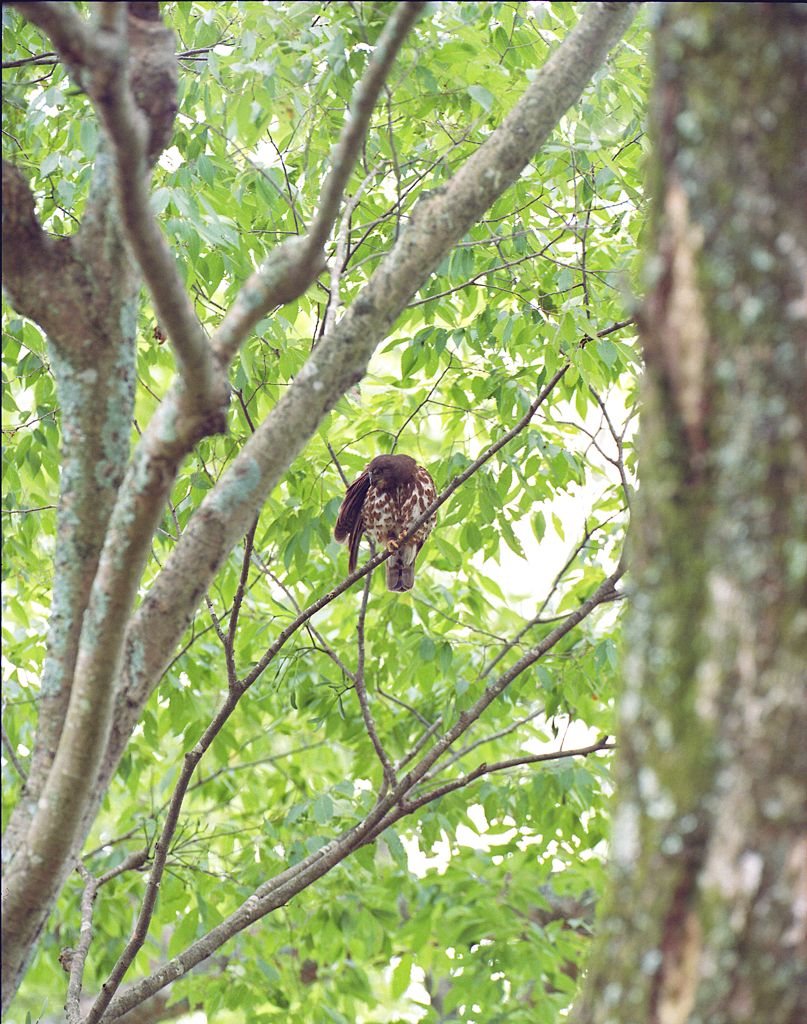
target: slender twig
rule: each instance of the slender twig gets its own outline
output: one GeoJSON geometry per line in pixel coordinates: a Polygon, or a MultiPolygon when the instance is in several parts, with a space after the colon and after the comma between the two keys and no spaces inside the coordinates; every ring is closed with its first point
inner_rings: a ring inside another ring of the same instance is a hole
{"type": "Polygon", "coordinates": [[[244,544],[244,551],[239,579],[231,610],[227,637],[228,647],[232,649],[236,633],[239,615],[246,589],[252,553],[254,548],[254,540],[259,520],[257,515],[245,537],[244,544]]]}
{"type": "Polygon", "coordinates": [[[149,852],[148,848],[143,848],[128,855],[120,864],[98,877],[93,877],[82,862],[78,862],[76,867],[84,883],[80,904],[80,934],[78,946],[72,951],[70,959],[70,974],[65,1005],[68,1024],[81,1024],[80,1003],[84,969],[93,937],[92,923],[94,914],[94,904],[98,891],[102,885],[126,871],[140,868],[147,860],[149,852]]]}
{"type": "Polygon", "coordinates": [[[396,431],[392,449],[394,451],[398,441],[408,425],[415,417],[429,402],[445,376],[454,368],[454,360],[453,356],[449,356],[449,362],[425,397],[421,400],[412,412],[404,421],[398,430],[396,431]]]}
{"type": "Polygon", "coordinates": [[[93,937],[92,923],[94,902],[97,894],[98,882],[87,870],[80,861],[76,866],[84,883],[80,904],[80,934],[78,946],[72,951],[69,961],[69,977],[65,1005],[68,1024],[78,1024],[81,1019],[79,1003],[83,982],[83,977],[86,960],[93,937]]]}
{"type": "Polygon", "coordinates": [[[212,623],[203,627],[196,631],[196,625],[194,620],[191,627],[192,634],[188,641],[181,646],[177,651],[175,655],[166,667],[161,677],[162,678],[170,676],[174,666],[187,652],[196,641],[200,639],[213,628],[212,623]]]}
{"type": "Polygon", "coordinates": [[[443,715],[439,714],[433,724],[429,725],[410,750],[403,756],[399,760],[396,764],[396,770],[400,771],[405,765],[414,760],[417,755],[422,749],[431,737],[436,734],[443,722],[443,715]]]}
{"type": "MultiPolygon", "coordinates": [[[[225,765],[198,779],[188,786],[188,792],[192,792],[225,774],[239,772],[266,765],[271,765],[277,768],[282,775],[288,778],[288,772],[279,765],[281,761],[302,753],[317,749],[325,744],[326,740],[319,740],[314,742],[300,745],[282,753],[272,755],[233,765],[225,765]]],[[[275,724],[281,720],[281,715],[274,719],[275,724]]],[[[245,742],[240,749],[249,745],[245,742]]]]}
{"type": "Polygon", "coordinates": [[[376,691],[380,696],[402,708],[408,712],[420,722],[424,727],[429,728],[429,722],[415,707],[405,702],[398,697],[383,690],[381,686],[377,683],[376,691]]]}
{"type": "Polygon", "coordinates": [[[525,634],[538,625],[546,624],[542,617],[543,613],[557,589],[560,582],[590,539],[591,533],[584,527],[584,537],[576,546],[556,574],[545,597],[534,616],[524,624],[520,630],[511,638],[504,642],[500,650],[492,660],[482,668],[476,678],[476,682],[485,678],[510,650],[519,645],[525,634]]]}
{"type": "Polygon", "coordinates": [[[544,704],[541,707],[527,715],[511,722],[504,728],[494,733],[482,737],[465,745],[423,778],[422,782],[426,783],[450,767],[458,761],[466,757],[474,750],[483,745],[503,738],[522,726],[533,720],[544,712],[544,704]]]}
{"type": "Polygon", "coordinates": [[[126,871],[138,869],[144,865],[149,855],[149,847],[145,847],[131,853],[118,865],[99,876],[96,881],[98,888],[126,871]]]}
{"type": "Polygon", "coordinates": [[[334,258],[331,267],[330,295],[322,328],[322,334],[328,333],[335,325],[337,312],[340,301],[340,284],[346,261],[345,253],[352,215],[356,208],[365,189],[380,167],[386,161],[379,161],[365,177],[357,189],[354,195],[347,200],[338,232],[334,258]]]}
{"type": "Polygon", "coordinates": [[[366,729],[383,769],[383,781],[381,793],[396,785],[395,772],[379,738],[369,703],[365,680],[365,625],[372,575],[367,574],[357,626],[358,653],[356,673],[352,679],[366,729]]]}
{"type": "MultiPolygon", "coordinates": [[[[310,619],[304,624],[316,646],[329,656],[344,674],[353,683],[355,679],[354,673],[351,672],[320,633],[312,624],[310,619]]],[[[285,593],[298,615],[302,612],[300,606],[290,588],[275,574],[265,565],[261,571],[271,579],[273,583],[285,593]]]]}
{"type": "Polygon", "coordinates": [[[227,638],[222,627],[218,615],[215,610],[212,600],[208,594],[205,594],[205,601],[211,620],[214,629],[225,651],[228,649],[227,638]]]}
{"type": "Polygon", "coordinates": [[[175,535],[171,535],[166,531],[162,531],[164,535],[169,536],[174,540],[178,540],[182,532],[179,521],[174,502],[169,498],[167,503],[173,519],[176,531],[175,535]]]}
{"type": "MultiPolygon", "coordinates": [[[[281,762],[298,754],[322,747],[326,741],[321,740],[293,748],[282,753],[232,765],[227,764],[188,785],[187,792],[192,792],[225,774],[243,771],[271,763],[282,774],[288,778],[288,773],[282,766],[281,762]]],[[[139,824],[116,836],[105,840],[103,844],[83,854],[83,860],[87,861],[107,850],[107,848],[127,841],[142,830],[139,824]]],[[[152,821],[158,819],[170,802],[170,796],[166,801],[153,809],[149,816],[152,821]]],[[[255,741],[253,737],[241,745],[242,750],[255,741]]],[[[113,872],[118,873],[120,865],[113,872]]],[[[280,721],[280,715],[275,721],[280,721]]]]}
{"type": "Polygon", "coordinates": [[[627,508],[631,509],[631,490],[624,466],[624,432],[631,417],[627,417],[622,433],[617,432],[607,410],[605,402],[595,389],[589,384],[589,390],[599,405],[617,450],[617,456],[615,460],[608,457],[605,453],[601,452],[604,458],[616,468],[619,474],[627,508]]]}
{"type": "Polygon", "coordinates": [[[23,509],[8,509],[4,508],[1,510],[3,514],[15,515],[54,509],[58,509],[58,506],[50,505],[23,509]]]}
{"type": "Polygon", "coordinates": [[[226,145],[231,148],[261,176],[268,186],[274,189],[279,196],[287,203],[294,219],[296,231],[300,232],[300,219],[293,198],[293,191],[283,156],[269,133],[266,136],[267,141],[272,145],[279,159],[288,190],[288,195],[279,187],[266,170],[253,160],[249,153],[235,142],[218,126],[209,122],[205,122],[208,128],[225,141],[226,145]]]}
{"type": "MultiPolygon", "coordinates": [[[[443,291],[431,294],[426,297],[412,300],[407,308],[412,308],[429,303],[463,290],[472,285],[480,284],[487,286],[489,276],[507,268],[531,261],[537,261],[543,254],[542,250],[527,255],[480,271],[459,284],[443,291]]],[[[485,241],[479,241],[476,245],[483,245],[485,241]]]]}
{"type": "Polygon", "coordinates": [[[371,841],[395,820],[409,814],[449,793],[465,787],[477,779],[495,772],[542,762],[587,755],[602,751],[615,749],[615,744],[609,741],[609,736],[603,736],[589,746],[571,750],[563,750],[511,759],[490,764],[484,763],[468,773],[437,788],[422,796],[404,803],[401,808],[393,812],[373,829],[372,838],[368,838],[367,842],[371,841]]]}
{"type": "MultiPolygon", "coordinates": [[[[464,141],[479,121],[477,118],[457,142],[453,142],[450,146],[427,164],[406,187],[402,189],[396,201],[381,215],[358,226],[362,230],[362,234],[352,248],[349,256],[358,251],[376,226],[387,222],[391,216],[395,215],[399,225],[402,218],[402,210],[403,202],[411,195],[418,192],[424,181],[428,180],[434,169],[438,165],[446,162],[449,154],[464,141]]],[[[384,257],[384,253],[380,252],[368,258],[372,259],[384,257]]],[[[364,261],[352,264],[354,269],[364,261]]]]}
{"type": "Polygon", "coordinates": [[[38,55],[9,61],[3,61],[1,66],[3,70],[35,64],[53,65],[59,63],[58,55],[53,51],[47,51],[38,55]]]}
{"type": "Polygon", "coordinates": [[[155,847],[153,864],[141,905],[134,931],[117,961],[95,1002],[87,1015],[85,1024],[97,1024],[119,986],[126,972],[145,941],[154,911],[171,840],[175,832],[184,795],[193,772],[203,751],[197,754],[198,744],[192,753],[186,754],[182,772],[173,792],[163,828],[155,847]]]}
{"type": "Polygon", "coordinates": [[[329,441],[326,441],[326,445],[343,483],[346,488],[349,486],[349,482],[333,449],[329,441]]]}
{"type": "MultiPolygon", "coordinates": [[[[28,781],[28,773],[19,759],[12,743],[1,720],[0,722],[0,736],[2,739],[2,743],[6,750],[10,761],[24,783],[28,781]]],[[[3,710],[5,713],[5,704],[3,710]]]]}
{"type": "Polygon", "coordinates": [[[501,636],[490,632],[475,624],[464,621],[455,616],[450,615],[436,605],[432,602],[419,595],[413,594],[413,599],[419,603],[424,605],[436,614],[449,621],[472,633],[476,633],[482,636],[487,637],[498,643],[506,643],[505,639],[501,636]]]}

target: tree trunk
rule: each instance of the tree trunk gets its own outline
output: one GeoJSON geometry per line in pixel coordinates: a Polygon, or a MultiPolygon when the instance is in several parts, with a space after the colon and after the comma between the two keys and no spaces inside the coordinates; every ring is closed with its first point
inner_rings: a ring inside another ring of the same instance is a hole
{"type": "Polygon", "coordinates": [[[797,4],[678,4],[664,6],[656,41],[654,237],[643,329],[646,364],[641,442],[641,487],[633,528],[634,590],[620,716],[618,792],[612,849],[613,888],[576,1021],[675,1024],[692,1021],[794,1024],[807,1020],[805,961],[806,866],[805,766],[805,495],[807,491],[805,333],[807,18],[797,4]]]}

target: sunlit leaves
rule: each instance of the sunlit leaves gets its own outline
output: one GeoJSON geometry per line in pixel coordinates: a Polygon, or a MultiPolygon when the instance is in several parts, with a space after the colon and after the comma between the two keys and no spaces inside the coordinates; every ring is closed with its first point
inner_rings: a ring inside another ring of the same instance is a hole
{"type": "MultiPolygon", "coordinates": [[[[531,423],[450,496],[419,559],[416,587],[409,595],[389,594],[375,573],[366,621],[365,678],[378,735],[401,772],[501,674],[589,596],[619,555],[627,516],[616,443],[627,422],[637,358],[630,330],[597,335],[630,316],[623,295],[633,285],[641,212],[644,59],[637,36],[617,52],[530,167],[440,265],[383,342],[359,386],[341,400],[261,510],[234,643],[234,671],[243,677],[301,607],[333,588],[347,572],[347,552],[333,541],[332,528],[344,486],[379,451],[409,451],[445,486],[520,420],[553,373],[569,367],[531,423]]],[[[577,894],[598,882],[597,846],[605,835],[606,772],[600,760],[566,761],[500,771],[421,809],[249,933],[209,976],[184,983],[213,1019],[217,1006],[247,1005],[256,1020],[358,1019],[379,997],[406,1013],[424,999],[423,971],[452,982],[444,1008],[481,1005],[514,1019],[536,1020],[570,1002],[560,963],[578,956],[585,939],[532,924],[524,913],[552,871],[577,894]],[[468,831],[471,807],[483,809],[473,842],[468,831]],[[418,846],[424,857],[443,848],[440,865],[409,855],[418,846]]],[[[310,224],[349,103],[390,9],[387,4],[163,4],[180,41],[181,101],[173,143],[154,173],[152,201],[206,330],[212,333],[242,284],[272,247],[310,224]]],[[[347,194],[361,197],[325,248],[331,268],[307,293],[261,322],[233,365],[228,435],[202,441],[180,472],[143,581],[144,594],[201,502],[290,383],[322,336],[335,271],[343,308],[352,302],[395,241],[421,193],[440,187],[486,139],[578,16],[572,4],[479,3],[433,5],[411,34],[374,119],[347,194]],[[340,230],[343,264],[334,267],[340,230]]],[[[349,679],[356,668],[360,583],[298,630],[246,696],[195,775],[168,864],[150,956],[172,955],[229,913],[268,877],[299,861],[367,814],[383,778],[349,679]]],[[[8,310],[3,325],[4,392],[5,636],[10,742],[31,751],[44,652],[59,476],[59,411],[43,337],[35,326],[8,310]]],[[[154,840],[184,753],[197,741],[227,691],[227,668],[213,621],[226,634],[243,567],[240,544],[219,574],[138,727],[89,843],[103,851],[154,840]]],[[[415,794],[416,798],[482,764],[511,759],[612,729],[617,610],[605,607],[511,684],[415,794]]],[[[99,139],[91,109],[58,66],[8,70],[7,155],[26,168],[45,228],[70,234],[80,218],[99,139]]],[[[135,443],[173,379],[173,359],[145,295],[139,318],[135,443]]],[[[96,929],[107,945],[93,962],[99,980],[140,898],[139,877],[108,889],[96,929]]],[[[41,40],[5,7],[7,61],[41,51],[41,40]]],[[[53,976],[52,950],[45,944],[30,974],[31,991],[53,976]]],[[[16,799],[20,780],[4,767],[4,795],[16,799]]],[[[59,914],[75,914],[75,891],[69,890],[59,914]]],[[[629,430],[622,451],[629,475],[632,456],[629,430]]],[[[90,867],[106,871],[105,851],[90,867]]]]}

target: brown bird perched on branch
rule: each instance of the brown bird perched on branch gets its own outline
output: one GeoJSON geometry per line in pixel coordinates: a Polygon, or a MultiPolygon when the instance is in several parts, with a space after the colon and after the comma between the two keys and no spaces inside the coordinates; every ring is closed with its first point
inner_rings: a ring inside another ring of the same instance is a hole
{"type": "Polygon", "coordinates": [[[435,516],[431,517],[404,543],[398,542],[414,522],[436,498],[437,492],[430,474],[411,457],[404,454],[383,454],[373,459],[347,490],[338,512],[333,534],[338,543],[349,543],[349,574],[355,570],[360,539],[364,532],[375,543],[395,552],[386,560],[386,586],[389,591],[408,591],[414,583],[416,557],[434,526],[435,516]]]}

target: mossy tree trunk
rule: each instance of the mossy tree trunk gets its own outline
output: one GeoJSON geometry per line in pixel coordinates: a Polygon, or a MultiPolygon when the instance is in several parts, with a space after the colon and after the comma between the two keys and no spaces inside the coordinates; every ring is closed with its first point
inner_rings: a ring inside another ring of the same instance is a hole
{"type": "Polygon", "coordinates": [[[798,4],[680,4],[662,5],[656,38],[653,190],[655,211],[643,329],[646,365],[641,440],[641,486],[635,513],[632,554],[634,588],[620,719],[617,804],[612,848],[613,886],[576,1022],[797,1024],[806,1020],[805,933],[807,850],[805,779],[807,513],[805,277],[807,273],[807,18],[798,4]]]}

